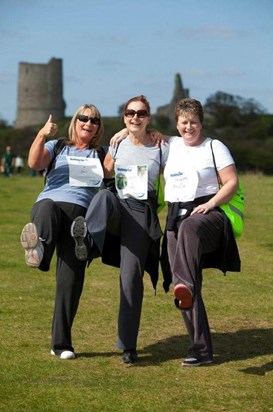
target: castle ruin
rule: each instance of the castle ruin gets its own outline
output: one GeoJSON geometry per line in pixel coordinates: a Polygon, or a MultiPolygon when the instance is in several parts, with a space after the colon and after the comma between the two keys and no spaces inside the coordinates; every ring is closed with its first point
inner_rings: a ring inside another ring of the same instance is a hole
{"type": "Polygon", "coordinates": [[[158,107],[156,114],[157,117],[164,117],[169,119],[169,124],[172,128],[176,126],[174,114],[175,104],[181,99],[190,97],[189,96],[189,89],[184,89],[182,81],[180,74],[176,74],[175,77],[175,85],[174,90],[173,97],[170,103],[166,105],[158,107]]]}
{"type": "MultiPolygon", "coordinates": [[[[47,120],[50,113],[55,121],[65,118],[65,102],[63,98],[63,84],[62,59],[55,58],[51,58],[47,64],[36,64],[23,62],[19,63],[19,75],[17,105],[17,113],[15,125],[16,128],[22,128],[30,126],[34,126],[44,124],[47,120]]],[[[183,98],[189,97],[189,89],[184,89],[180,74],[176,74],[174,91],[172,99],[170,103],[166,105],[158,107],[155,116],[159,118],[166,118],[170,127],[175,127],[174,109],[177,101],[183,98]]]]}
{"type": "Polygon", "coordinates": [[[22,128],[24,127],[43,124],[47,121],[49,114],[52,114],[54,120],[59,120],[65,118],[65,102],[63,98],[63,84],[62,63],[62,59],[53,58],[46,64],[19,63],[19,79],[18,86],[17,109],[17,113],[15,125],[16,128],[22,128]]]}

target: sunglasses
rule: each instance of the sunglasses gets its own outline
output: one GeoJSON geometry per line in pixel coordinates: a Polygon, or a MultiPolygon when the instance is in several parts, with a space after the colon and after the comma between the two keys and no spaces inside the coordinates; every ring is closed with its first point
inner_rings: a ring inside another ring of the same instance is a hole
{"type": "Polygon", "coordinates": [[[128,118],[133,118],[136,114],[138,118],[144,118],[149,116],[149,113],[145,110],[136,110],[138,111],[132,110],[126,110],[124,115],[128,118]]]}
{"type": "Polygon", "coordinates": [[[100,125],[101,122],[99,118],[95,117],[89,117],[85,115],[79,115],[78,114],[77,119],[84,123],[87,123],[90,119],[91,123],[91,124],[98,125],[100,125]]]}

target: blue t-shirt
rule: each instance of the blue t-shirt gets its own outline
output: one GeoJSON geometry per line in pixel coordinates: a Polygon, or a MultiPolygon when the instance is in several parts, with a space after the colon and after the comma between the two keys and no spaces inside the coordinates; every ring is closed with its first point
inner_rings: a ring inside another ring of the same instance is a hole
{"type": "MultiPolygon", "coordinates": [[[[79,149],[74,146],[65,146],[61,151],[56,158],[55,167],[51,169],[50,173],[48,175],[46,184],[43,190],[39,195],[36,201],[39,201],[45,199],[50,199],[54,201],[73,203],[87,208],[95,194],[97,193],[99,189],[94,187],[87,187],[71,186],[69,183],[69,166],[67,160],[67,156],[74,156],[83,157],[98,158],[98,154],[96,150],[92,149],[79,149]]],[[[52,158],[54,155],[54,147],[57,141],[58,140],[51,140],[45,143],[45,147],[49,152],[52,158]]],[[[105,152],[108,150],[104,148],[105,152]]]]}

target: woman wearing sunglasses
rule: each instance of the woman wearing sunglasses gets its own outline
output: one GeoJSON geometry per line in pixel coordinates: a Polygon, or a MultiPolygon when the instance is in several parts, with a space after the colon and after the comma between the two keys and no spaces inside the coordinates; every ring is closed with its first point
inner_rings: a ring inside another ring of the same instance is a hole
{"type": "MultiPolygon", "coordinates": [[[[169,147],[169,154],[164,171],[165,187],[165,199],[168,203],[168,212],[165,236],[162,243],[162,251],[161,260],[163,275],[172,277],[174,288],[174,304],[180,310],[190,337],[190,344],[187,355],[182,365],[188,367],[194,367],[213,363],[213,350],[209,323],[202,295],[202,268],[216,268],[225,273],[229,271],[235,272],[240,271],[240,258],[238,249],[231,226],[226,216],[219,206],[233,197],[238,185],[238,178],[234,161],[227,147],[218,140],[204,137],[202,131],[204,114],[202,105],[198,100],[186,98],[177,102],[175,108],[175,116],[179,136],[164,137],[162,141],[168,141],[169,147]],[[218,178],[222,183],[220,189],[218,178]],[[215,165],[213,159],[215,153],[215,165]]],[[[123,130],[112,138],[111,144],[115,144],[125,137],[123,130]]]]}
{"type": "Polygon", "coordinates": [[[52,328],[52,339],[51,354],[64,359],[75,359],[75,353],[72,345],[71,330],[74,318],[76,314],[84,282],[85,262],[79,261],[74,254],[74,242],[70,235],[71,225],[76,216],[84,216],[91,200],[98,191],[103,177],[102,160],[102,150],[99,146],[99,142],[103,134],[103,125],[100,113],[93,104],[84,104],[76,111],[69,126],[68,137],[63,140],[58,155],[55,150],[58,145],[57,140],[50,140],[46,142],[46,138],[54,136],[57,132],[57,126],[54,122],[51,115],[44,126],[38,133],[30,148],[28,161],[29,167],[38,170],[49,169],[46,183],[31,211],[31,222],[25,225],[21,234],[21,243],[25,251],[25,257],[26,263],[29,267],[38,268],[42,271],[49,271],[52,257],[55,250],[57,255],[56,282],[56,291],[55,304],[52,328]]]}
{"type": "Polygon", "coordinates": [[[84,221],[80,216],[72,225],[72,234],[76,243],[75,252],[79,259],[85,259],[86,253],[80,246],[87,245],[88,251],[88,259],[91,260],[93,256],[102,255],[102,262],[120,267],[120,303],[118,319],[118,330],[117,347],[123,351],[123,362],[127,364],[135,363],[138,359],[137,350],[137,340],[140,321],[143,296],[143,276],[145,270],[151,275],[153,286],[156,286],[158,274],[159,244],[162,233],[157,215],[157,200],[154,189],[155,182],[161,171],[161,167],[165,164],[168,152],[168,146],[160,148],[152,142],[150,134],[147,130],[150,120],[150,104],[143,95],[130,99],[125,105],[123,111],[123,120],[128,132],[127,137],[115,148],[110,147],[105,159],[104,165],[108,176],[115,174],[117,194],[107,190],[101,190],[92,200],[84,221]],[[82,235],[87,231],[86,243],[84,243],[82,235]]]}

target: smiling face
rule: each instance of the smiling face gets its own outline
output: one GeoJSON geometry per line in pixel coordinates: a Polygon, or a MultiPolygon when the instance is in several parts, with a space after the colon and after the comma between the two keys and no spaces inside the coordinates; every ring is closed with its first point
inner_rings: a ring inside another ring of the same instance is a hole
{"type": "Polygon", "coordinates": [[[124,121],[125,125],[129,132],[130,134],[130,132],[134,134],[141,134],[145,133],[150,120],[150,116],[146,106],[142,101],[131,101],[126,108],[124,117],[124,121]],[[133,112],[138,112],[136,113],[133,112]]]}
{"type": "Polygon", "coordinates": [[[194,146],[202,143],[203,139],[202,134],[201,136],[202,125],[200,121],[199,116],[195,114],[187,112],[180,112],[182,113],[178,116],[177,123],[177,130],[184,140],[186,145],[194,146]]]}
{"type": "Polygon", "coordinates": [[[94,124],[91,119],[93,119],[97,118],[96,114],[89,108],[85,108],[82,112],[77,115],[87,116],[89,120],[85,121],[86,120],[83,116],[82,118],[83,120],[76,118],[75,122],[75,128],[77,139],[77,144],[80,146],[85,146],[90,144],[90,142],[96,135],[100,126],[100,124],[94,124]]]}

